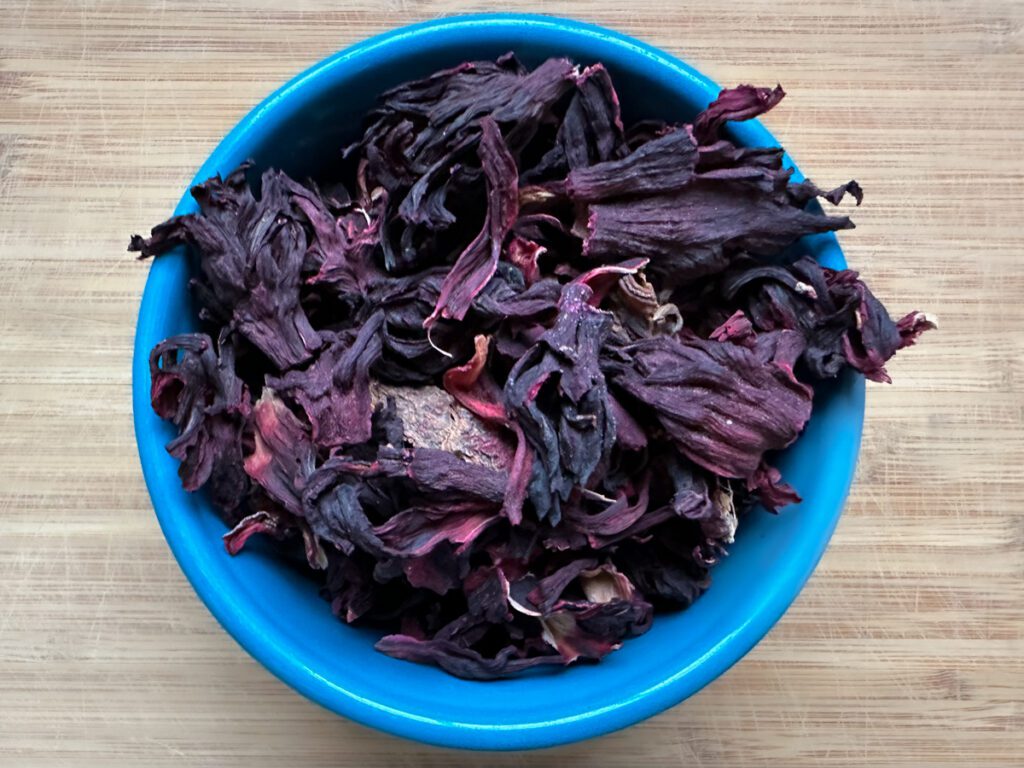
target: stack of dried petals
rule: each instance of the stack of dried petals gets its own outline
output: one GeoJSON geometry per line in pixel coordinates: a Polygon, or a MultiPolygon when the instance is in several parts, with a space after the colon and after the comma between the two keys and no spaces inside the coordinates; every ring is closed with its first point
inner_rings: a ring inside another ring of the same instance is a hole
{"type": "Polygon", "coordinates": [[[170,219],[130,248],[154,257],[185,243],[195,263],[194,291],[206,332],[173,337],[156,346],[151,357],[153,407],[181,432],[169,446],[187,491],[204,487],[232,529],[224,538],[232,555],[257,534],[303,553],[338,617],[383,628],[380,651],[476,679],[507,676],[538,665],[598,659],[649,627],[655,607],[686,607],[709,585],[708,569],[732,540],[741,511],[757,502],[773,510],[799,499],[764,456],[794,442],[812,413],[812,384],[851,368],[876,381],[887,381],[884,363],[933,323],[919,312],[894,321],[854,272],[827,269],[786,249],[801,236],[853,227],[848,217],[825,215],[812,200],[862,199],[854,181],[826,193],[809,182],[792,183],[778,147],[738,147],[721,132],[726,121],[753,118],[779,103],[783,91],[742,86],[726,91],[690,124],[644,122],[624,128],[612,82],[601,64],[581,70],[566,60],[550,59],[530,72],[510,54],[494,62],[470,62],[388,91],[369,115],[363,137],[348,149],[350,177],[300,184],[276,169],[263,172],[257,195],[247,182],[247,166],[192,190],[202,213],[170,219]]]}

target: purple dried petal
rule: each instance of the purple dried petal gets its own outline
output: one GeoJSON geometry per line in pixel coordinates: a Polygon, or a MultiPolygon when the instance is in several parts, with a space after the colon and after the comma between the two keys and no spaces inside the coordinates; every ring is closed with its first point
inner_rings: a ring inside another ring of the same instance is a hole
{"type": "Polygon", "coordinates": [[[596,660],[619,648],[625,639],[643,634],[649,629],[653,611],[650,604],[640,599],[628,600],[615,599],[604,603],[583,602],[579,603],[566,603],[541,620],[544,628],[544,639],[560,653],[567,664],[581,658],[596,660]]]}
{"type": "Polygon", "coordinates": [[[810,234],[852,228],[852,223],[847,217],[832,217],[783,203],[740,182],[714,179],[697,179],[685,189],[671,195],[593,204],[590,208],[583,253],[589,259],[609,262],[625,252],[649,259],[651,268],[669,284],[678,284],[724,270],[740,250],[759,256],[775,255],[799,237],[810,234]]]}
{"type": "Polygon", "coordinates": [[[933,330],[937,328],[937,321],[934,316],[924,312],[916,311],[907,314],[896,323],[900,337],[899,349],[914,345],[921,334],[927,330],[933,330]]]}
{"type": "Polygon", "coordinates": [[[417,589],[428,590],[438,595],[444,595],[460,586],[461,563],[457,555],[446,541],[441,541],[424,554],[398,558],[404,576],[410,586],[417,589]]]}
{"type": "Polygon", "coordinates": [[[717,169],[744,167],[751,167],[778,170],[783,167],[784,151],[781,147],[752,147],[738,146],[727,140],[720,139],[712,143],[698,146],[697,170],[701,173],[707,173],[717,169]]]}
{"type": "Polygon", "coordinates": [[[462,585],[466,595],[468,612],[471,617],[479,617],[492,624],[499,624],[511,619],[509,600],[509,582],[503,571],[495,566],[485,566],[475,570],[467,576],[462,585]]]}
{"type": "Polygon", "coordinates": [[[230,531],[222,536],[227,552],[233,556],[240,552],[249,538],[256,534],[280,535],[283,529],[287,525],[280,515],[269,511],[259,511],[244,518],[230,531]]]}
{"type": "Polygon", "coordinates": [[[458,545],[464,545],[471,542],[498,519],[494,505],[477,502],[457,502],[446,504],[438,502],[434,507],[409,507],[374,529],[389,553],[407,556],[418,556],[427,554],[443,541],[458,545]]]}
{"type": "Polygon", "coordinates": [[[406,83],[382,95],[361,141],[348,150],[365,153],[360,186],[364,189],[383,188],[399,210],[390,210],[382,242],[386,266],[392,270],[423,269],[437,252],[443,252],[441,232],[453,228],[451,213],[459,202],[463,207],[480,193],[479,172],[463,166],[464,155],[478,139],[484,122],[491,120],[506,127],[505,140],[512,156],[517,156],[532,140],[543,123],[553,119],[555,106],[573,85],[573,67],[567,60],[550,59],[528,73],[513,58],[491,62],[470,62],[419,81],[406,83]]]}
{"type": "Polygon", "coordinates": [[[421,663],[435,664],[451,674],[465,679],[482,680],[497,679],[510,676],[540,665],[565,664],[563,657],[556,654],[540,656],[521,657],[513,646],[505,647],[494,656],[489,658],[470,648],[446,640],[422,640],[402,635],[388,635],[377,642],[375,648],[393,657],[421,663]]]}
{"type": "Polygon", "coordinates": [[[620,546],[618,560],[637,591],[659,606],[679,609],[687,607],[708,588],[710,582],[707,566],[696,560],[693,555],[693,538],[690,529],[676,522],[661,526],[658,530],[660,534],[645,545],[630,540],[620,546]]]}
{"type": "Polygon", "coordinates": [[[372,575],[365,572],[354,559],[332,549],[327,556],[327,572],[323,593],[331,602],[331,609],[337,616],[348,623],[352,623],[370,612],[374,604],[379,598],[379,586],[372,580],[372,575]]]}
{"type": "Polygon", "coordinates": [[[910,343],[921,333],[935,325],[931,319],[921,313],[912,313],[897,323],[891,320],[887,312],[853,270],[832,271],[805,257],[788,266],[771,266],[739,268],[722,277],[722,294],[735,302],[748,314],[756,329],[763,331],[783,329],[798,331],[804,337],[805,349],[801,358],[814,378],[832,378],[849,364],[876,381],[888,381],[883,365],[900,348],[910,343]]]}
{"type": "Polygon", "coordinates": [[[545,253],[547,249],[543,246],[533,241],[517,235],[510,240],[507,249],[507,260],[520,269],[527,285],[532,285],[541,279],[541,274],[538,262],[539,257],[545,253]]]}
{"type": "Polygon", "coordinates": [[[613,264],[607,264],[588,270],[573,279],[573,283],[587,286],[591,292],[587,302],[594,307],[598,307],[604,300],[609,291],[618,284],[623,276],[630,275],[635,275],[647,265],[648,259],[636,258],[613,264]]]}
{"type": "Polygon", "coordinates": [[[596,550],[613,542],[618,535],[629,529],[647,512],[649,503],[649,491],[650,477],[646,476],[639,481],[639,487],[633,499],[624,491],[620,491],[614,500],[598,512],[588,513],[580,508],[568,507],[564,510],[564,516],[567,523],[576,530],[585,534],[590,545],[596,550]]]}
{"type": "Polygon", "coordinates": [[[568,193],[576,202],[590,202],[632,195],[664,194],[679,191],[693,180],[697,154],[696,143],[688,131],[681,127],[642,145],[624,158],[576,168],[567,176],[566,185],[568,193]]]}
{"type": "Polygon", "coordinates": [[[306,481],[313,472],[315,464],[315,450],[308,431],[271,388],[266,387],[253,409],[254,449],[244,460],[245,472],[273,498],[293,514],[302,515],[302,494],[306,481]]]}
{"type": "Polygon", "coordinates": [[[626,150],[619,101],[606,69],[600,63],[585,69],[576,79],[576,89],[556,134],[554,144],[534,166],[522,174],[525,181],[539,181],[564,175],[567,171],[622,156],[626,150]]]}
{"type": "Polygon", "coordinates": [[[149,239],[134,237],[129,248],[146,256],[162,255],[180,245],[189,245],[197,255],[204,282],[204,295],[215,301],[214,311],[218,314],[230,314],[235,327],[266,355],[280,371],[308,360],[320,344],[320,336],[312,327],[299,302],[300,276],[307,245],[302,225],[298,222],[291,201],[291,194],[298,186],[283,173],[268,170],[263,176],[260,201],[239,190],[245,173],[242,167],[224,182],[218,176],[192,190],[204,213],[173,218],[154,229],[149,239]]]}
{"type": "Polygon", "coordinates": [[[780,102],[786,94],[778,84],[774,89],[756,87],[748,85],[741,85],[734,88],[722,90],[717,99],[708,106],[695,120],[693,124],[694,135],[701,144],[708,144],[715,140],[726,121],[741,121],[754,118],[768,111],[780,102]]]}
{"type": "Polygon", "coordinates": [[[399,451],[393,448],[381,447],[378,459],[371,461],[360,461],[341,456],[330,459],[319,468],[311,486],[316,485],[319,490],[329,486],[338,478],[352,477],[363,481],[384,479],[405,481],[409,489],[418,499],[427,501],[431,504],[439,501],[452,504],[464,501],[482,501],[497,504],[504,499],[507,481],[503,474],[487,466],[466,461],[444,450],[422,448],[399,451]]]}
{"type": "Polygon", "coordinates": [[[783,507],[801,502],[801,498],[792,486],[782,481],[781,474],[777,469],[762,462],[747,483],[748,490],[754,491],[758,499],[763,506],[773,512],[783,507]]]}
{"type": "Polygon", "coordinates": [[[380,359],[382,352],[381,332],[386,315],[379,310],[359,328],[358,333],[348,333],[333,337],[325,335],[328,343],[313,364],[303,371],[291,371],[281,377],[267,377],[267,385],[292,398],[302,406],[312,427],[312,440],[319,447],[332,448],[363,443],[371,437],[372,407],[370,389],[370,369],[380,359]]]}
{"type": "Polygon", "coordinates": [[[311,229],[310,245],[307,250],[304,271],[316,271],[307,279],[307,283],[332,285],[341,293],[364,293],[373,278],[381,275],[372,261],[372,254],[380,244],[381,219],[387,203],[387,195],[382,191],[368,207],[349,205],[341,216],[336,216],[328,209],[327,201],[311,190],[297,188],[292,191],[292,202],[305,216],[311,229]]]}
{"type": "Polygon", "coordinates": [[[742,310],[738,310],[710,333],[709,338],[713,340],[723,342],[727,341],[751,348],[756,347],[756,335],[749,319],[742,310]]]}
{"type": "Polygon", "coordinates": [[[331,469],[325,464],[311,479],[303,500],[303,513],[314,534],[320,539],[331,543],[346,555],[352,555],[357,549],[379,558],[384,556],[387,551],[368,517],[359,496],[359,489],[356,484],[342,481],[335,484],[336,477],[329,474],[331,469]]]}
{"type": "Polygon", "coordinates": [[[489,118],[481,121],[481,135],[478,151],[487,182],[488,207],[484,227],[458,258],[443,282],[435,309],[423,324],[428,329],[438,317],[462,320],[476,296],[494,275],[505,239],[516,219],[518,211],[517,173],[515,163],[505,144],[497,124],[489,118]]]}
{"type": "Polygon", "coordinates": [[[628,450],[640,451],[647,447],[648,443],[647,435],[644,429],[639,423],[613,394],[609,392],[608,401],[611,407],[616,426],[616,441],[622,447],[628,450]]]}
{"type": "Polygon", "coordinates": [[[535,454],[535,460],[529,495],[540,519],[549,518],[552,525],[559,521],[561,502],[567,501],[574,487],[585,486],[608,456],[616,436],[614,416],[607,403],[607,387],[598,362],[601,347],[611,330],[612,315],[590,306],[591,290],[585,283],[572,283],[564,287],[555,324],[511,369],[504,390],[505,405],[520,425],[535,454]]]}
{"type": "Polygon", "coordinates": [[[831,294],[846,293],[853,311],[853,322],[842,339],[844,355],[851,365],[871,380],[888,383],[890,380],[884,365],[898,349],[913,344],[919,334],[935,326],[934,321],[922,313],[912,313],[901,320],[899,325],[893,322],[884,307],[858,277],[857,273],[850,270],[836,271],[829,270],[824,273],[831,294]]]}
{"type": "MultiPolygon", "coordinates": [[[[721,476],[749,478],[757,468],[765,451],[786,448],[797,436],[810,416],[811,390],[794,379],[788,359],[759,359],[757,349],[684,335],[679,338],[657,337],[636,342],[626,347],[632,363],[613,372],[613,382],[639,402],[653,409],[660,422],[682,452],[696,463],[721,476]]],[[[759,346],[773,341],[758,339],[759,346]]],[[[781,332],[799,339],[796,333],[781,332]]]]}
{"type": "Polygon", "coordinates": [[[580,559],[572,562],[558,569],[549,575],[539,580],[538,584],[528,593],[529,604],[542,614],[549,613],[571,583],[575,581],[584,571],[591,570],[597,566],[597,561],[593,559],[580,559]]]}
{"type": "Polygon", "coordinates": [[[509,143],[517,150],[532,138],[540,122],[548,117],[554,105],[573,85],[572,64],[565,59],[549,59],[528,73],[515,63],[469,62],[452,69],[439,72],[424,80],[406,83],[384,94],[361,143],[362,148],[387,146],[388,137],[397,130],[403,136],[389,145],[400,149],[382,152],[379,160],[369,171],[370,178],[388,188],[393,179],[411,183],[464,139],[479,129],[480,121],[489,115],[498,123],[507,123],[516,127],[509,143]]]}
{"type": "Polygon", "coordinates": [[[545,321],[556,313],[562,287],[556,279],[545,278],[527,287],[521,280],[517,283],[515,270],[507,265],[500,264],[496,275],[474,302],[472,311],[478,320],[489,323],[502,323],[510,330],[515,326],[536,321],[545,321]]]}
{"type": "Polygon", "coordinates": [[[242,432],[251,410],[249,392],[236,373],[234,347],[223,335],[217,355],[210,338],[204,334],[187,334],[170,338],[157,345],[150,354],[151,403],[158,415],[173,422],[180,433],[167,447],[168,452],[180,461],[179,472],[184,489],[191,492],[209,484],[213,501],[220,510],[229,511],[239,506],[250,485],[242,466],[242,432]]]}

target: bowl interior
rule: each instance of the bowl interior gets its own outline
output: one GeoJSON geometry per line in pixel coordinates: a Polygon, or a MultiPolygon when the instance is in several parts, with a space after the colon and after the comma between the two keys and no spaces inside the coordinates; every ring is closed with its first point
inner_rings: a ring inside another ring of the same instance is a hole
{"type": "MultiPolygon", "coordinates": [[[[268,549],[253,545],[232,559],[222,547],[223,526],[202,495],[189,495],[179,487],[176,462],[162,448],[173,437],[172,428],[154,415],[148,405],[148,350],[160,339],[193,328],[184,254],[162,257],[153,264],[139,319],[134,376],[136,430],[145,474],[162,527],[184,571],[210,609],[247,650],[287,682],[325,706],[361,722],[424,741],[461,747],[516,748],[549,745],[591,736],[635,722],[681,700],[712,680],[748,651],[788,607],[824,551],[852,477],[863,411],[863,384],[851,375],[817,392],[813,419],[799,441],[777,460],[784,475],[806,499],[776,517],[760,510],[743,520],[731,555],[714,569],[712,589],[687,611],[656,616],[653,628],[598,664],[492,683],[460,681],[436,669],[395,660],[373,651],[377,631],[351,628],[334,618],[312,580],[282,564],[268,549]]],[[[277,166],[298,177],[327,175],[340,160],[339,149],[358,134],[361,120],[377,93],[390,86],[472,58],[491,58],[513,49],[530,65],[550,56],[567,56],[581,63],[604,62],[613,76],[627,117],[690,118],[716,95],[717,87],[676,60],[635,41],[595,27],[542,17],[489,16],[451,19],[389,33],[326,60],[267,99],[226,138],[196,176],[197,181],[252,157],[259,168],[277,166]]],[[[845,265],[836,240],[830,235],[806,239],[804,249],[832,267],[845,265]]],[[[733,127],[735,139],[748,144],[778,144],[758,123],[733,127]]],[[[177,213],[195,210],[186,194],[177,213]]]]}

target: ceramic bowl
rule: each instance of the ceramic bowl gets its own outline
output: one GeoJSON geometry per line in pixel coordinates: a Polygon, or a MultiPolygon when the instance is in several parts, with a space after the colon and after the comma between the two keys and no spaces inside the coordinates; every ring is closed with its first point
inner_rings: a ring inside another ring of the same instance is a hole
{"type": "MultiPolygon", "coordinates": [[[[177,463],[163,449],[174,433],[149,407],[148,351],[161,339],[193,328],[194,316],[187,290],[188,267],[184,253],[157,259],[152,265],[138,320],[133,375],[134,419],[142,465],[156,513],[170,547],[195,590],[223,626],[253,657],[302,694],[344,717],[398,735],[434,744],[477,749],[516,749],[549,746],[588,738],[633,724],[691,696],[735,664],[776,623],[801,590],[827,546],[853,476],[863,417],[863,382],[853,375],[817,392],[814,414],[804,434],[777,462],[806,501],[775,516],[759,510],[744,519],[730,555],[714,568],[711,589],[687,611],[657,615],[651,630],[598,663],[498,682],[473,682],[454,678],[436,668],[395,660],[372,649],[378,632],[350,627],[335,619],[312,580],[278,562],[270,550],[254,545],[232,559],[220,541],[225,528],[203,495],[183,492],[177,476],[177,463]]],[[[384,33],[327,58],[274,92],[229,133],[195,175],[196,183],[252,157],[258,167],[277,166],[296,176],[319,172],[357,132],[376,94],[391,86],[470,59],[493,58],[512,49],[530,66],[549,56],[567,56],[581,63],[604,62],[618,88],[626,118],[689,119],[717,95],[718,86],[679,60],[651,46],[609,30],[565,19],[514,14],[447,18],[384,33]]],[[[846,266],[835,237],[827,235],[805,239],[803,247],[829,267],[846,266]]],[[[733,138],[743,144],[776,146],[778,142],[756,121],[732,126],[733,138]]],[[[175,213],[192,213],[196,207],[186,191],[175,213]]]]}

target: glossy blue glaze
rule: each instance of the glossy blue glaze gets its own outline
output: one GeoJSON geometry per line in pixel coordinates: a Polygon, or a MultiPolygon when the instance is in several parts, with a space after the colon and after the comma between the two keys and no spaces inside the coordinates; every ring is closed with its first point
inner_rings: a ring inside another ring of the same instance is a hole
{"type": "MultiPolygon", "coordinates": [[[[434,668],[394,660],[372,650],[375,632],[351,628],[336,620],[310,580],[278,563],[268,551],[255,545],[234,559],[226,555],[220,538],[225,529],[202,495],[187,495],[179,485],[176,462],[163,450],[173,433],[149,408],[148,352],[158,340],[193,327],[185,257],[178,253],[153,263],[138,318],[133,374],[134,420],[143,470],[162,529],[185,574],[213,614],[247,651],[296,690],[343,716],[395,734],[440,745],[480,749],[524,749],[572,742],[627,726],[684,700],[721,674],[752,648],[790,606],[825,550],[852,479],[862,428],[864,389],[861,379],[850,376],[818,392],[813,419],[801,438],[777,463],[806,500],[776,517],[761,511],[744,520],[730,556],[714,569],[712,589],[685,612],[657,616],[651,631],[595,665],[493,683],[459,681],[434,668]]],[[[467,59],[492,57],[513,49],[530,64],[548,56],[567,56],[581,62],[604,61],[618,87],[627,117],[689,118],[716,96],[719,87],[680,61],[638,41],[598,27],[558,18],[517,15],[487,15],[445,19],[387,32],[339,53],[306,71],[267,98],[228,135],[196,174],[196,181],[229,171],[247,157],[300,174],[316,171],[356,134],[362,115],[381,89],[467,59]]],[[[831,267],[846,265],[834,236],[809,237],[804,247],[831,267]]],[[[752,145],[778,145],[757,121],[732,127],[735,140],[752,145]]],[[[175,211],[180,214],[196,210],[187,193],[175,211]]]]}

